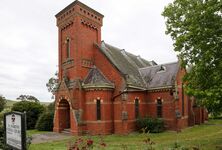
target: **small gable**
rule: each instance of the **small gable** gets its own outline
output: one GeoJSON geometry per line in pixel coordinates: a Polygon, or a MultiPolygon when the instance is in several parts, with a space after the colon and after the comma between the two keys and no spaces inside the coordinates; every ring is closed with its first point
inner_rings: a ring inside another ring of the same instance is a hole
{"type": "Polygon", "coordinates": [[[101,87],[114,88],[114,84],[105,77],[99,69],[94,66],[94,67],[90,69],[88,74],[84,81],[83,82],[83,88],[96,87],[101,87]]]}

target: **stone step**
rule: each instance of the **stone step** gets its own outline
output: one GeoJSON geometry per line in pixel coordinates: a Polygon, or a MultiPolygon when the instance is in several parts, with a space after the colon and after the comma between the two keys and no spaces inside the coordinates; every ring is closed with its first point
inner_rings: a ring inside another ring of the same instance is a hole
{"type": "Polygon", "coordinates": [[[71,129],[69,128],[70,129],[65,129],[62,131],[61,132],[61,133],[70,134],[71,133],[71,129]]]}
{"type": "Polygon", "coordinates": [[[69,133],[71,129],[69,128],[63,130],[65,131],[69,131],[69,133]]]}

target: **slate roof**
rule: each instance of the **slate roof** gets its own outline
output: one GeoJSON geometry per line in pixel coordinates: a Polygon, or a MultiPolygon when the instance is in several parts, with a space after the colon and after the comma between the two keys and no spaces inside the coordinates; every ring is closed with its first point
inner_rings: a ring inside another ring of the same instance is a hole
{"type": "Polygon", "coordinates": [[[88,74],[83,82],[82,87],[83,85],[83,88],[101,87],[112,88],[114,88],[114,84],[105,77],[99,69],[94,66],[95,67],[91,68],[88,74]]]}
{"type": "Polygon", "coordinates": [[[102,41],[102,43],[100,47],[99,47],[100,49],[103,53],[111,62],[122,74],[125,77],[126,81],[128,87],[132,87],[140,89],[146,89],[146,84],[140,74],[139,69],[144,67],[151,66],[150,62],[144,59],[139,56],[136,56],[130,53],[125,51],[124,49],[120,49],[110,45],[102,41]]]}
{"type": "Polygon", "coordinates": [[[141,75],[147,84],[148,89],[158,89],[166,87],[173,86],[175,85],[176,76],[179,69],[179,64],[178,62],[175,62],[171,63],[165,64],[153,66],[150,67],[140,68],[139,71],[141,75]]]}

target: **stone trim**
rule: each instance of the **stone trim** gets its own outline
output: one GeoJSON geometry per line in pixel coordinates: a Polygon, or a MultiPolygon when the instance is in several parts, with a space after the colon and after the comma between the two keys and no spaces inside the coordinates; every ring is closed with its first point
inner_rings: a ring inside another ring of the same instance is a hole
{"type": "MultiPolygon", "coordinates": [[[[94,101],[92,102],[85,102],[86,105],[95,105],[97,103],[94,101]]],[[[105,102],[101,101],[101,104],[109,104],[109,105],[113,103],[109,102],[105,102]]]]}
{"type": "Polygon", "coordinates": [[[135,122],[136,120],[137,119],[134,119],[130,120],[114,120],[114,123],[118,123],[127,122],[135,122]]]}
{"type": "Polygon", "coordinates": [[[56,107],[56,110],[64,110],[68,109],[68,107],[56,107]]]}
{"type": "Polygon", "coordinates": [[[68,10],[70,10],[73,6],[78,5],[84,8],[85,9],[89,10],[90,11],[91,11],[97,15],[101,16],[99,17],[104,17],[102,14],[91,8],[77,0],[75,1],[66,7],[54,16],[57,18],[61,16],[61,14],[62,14],[68,10]]]}
{"type": "Polygon", "coordinates": [[[56,101],[56,106],[58,107],[60,102],[62,101],[60,100],[66,100],[69,104],[70,110],[72,110],[72,105],[70,99],[66,96],[60,96],[58,99],[57,103],[56,101]]]}
{"type": "Polygon", "coordinates": [[[87,26],[92,29],[97,30],[100,28],[96,25],[95,25],[92,23],[83,19],[81,19],[81,23],[86,26],[87,26]]]}
{"type": "Polygon", "coordinates": [[[84,123],[90,124],[88,123],[93,124],[106,123],[112,123],[114,121],[110,120],[99,120],[95,121],[84,121],[84,123]]]}
{"type": "Polygon", "coordinates": [[[82,59],[82,63],[81,61],[82,67],[90,68],[94,68],[93,67],[94,64],[92,63],[94,62],[88,59],[82,59]]]}
{"type": "Polygon", "coordinates": [[[62,63],[62,68],[63,70],[68,69],[74,67],[74,60],[72,59],[68,59],[62,63]]]}
{"type": "Polygon", "coordinates": [[[77,0],[75,1],[69,5],[57,14],[55,16],[57,19],[57,26],[60,26],[61,24],[62,23],[68,19],[68,18],[77,14],[85,17],[99,24],[99,26],[102,26],[102,20],[104,16],[98,12],[82,3],[77,0]]]}
{"type": "MultiPolygon", "coordinates": [[[[140,104],[144,105],[149,104],[147,105],[152,104],[154,105],[158,102],[154,101],[156,102],[143,102],[139,101],[139,105],[140,104]]],[[[163,102],[162,100],[163,104],[168,104],[173,103],[175,102],[170,100],[168,101],[163,100],[163,102]]],[[[116,101],[112,104],[122,104],[122,102],[120,101],[116,101]]],[[[135,100],[134,102],[126,102],[126,104],[135,104],[135,100]]]]}
{"type": "Polygon", "coordinates": [[[169,91],[175,88],[174,87],[172,84],[172,86],[160,87],[152,88],[148,88],[148,90],[146,91],[151,92],[156,92],[169,91]]]}
{"type": "Polygon", "coordinates": [[[88,91],[102,90],[103,91],[110,91],[114,89],[115,88],[111,85],[106,84],[108,85],[99,85],[91,84],[93,85],[88,84],[86,85],[82,85],[85,90],[88,91]]]}

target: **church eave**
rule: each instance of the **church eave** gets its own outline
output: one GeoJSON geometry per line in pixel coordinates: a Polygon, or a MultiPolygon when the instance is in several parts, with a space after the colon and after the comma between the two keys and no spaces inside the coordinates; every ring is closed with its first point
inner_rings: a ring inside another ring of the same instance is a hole
{"type": "Polygon", "coordinates": [[[147,92],[148,90],[150,93],[150,91],[163,90],[168,89],[172,89],[176,86],[172,85],[168,85],[170,86],[166,86],[156,87],[148,88],[147,92]]]}
{"type": "Polygon", "coordinates": [[[127,84],[127,88],[135,89],[140,90],[148,90],[144,87],[142,87],[130,84],[127,84]]]}
{"type": "Polygon", "coordinates": [[[85,84],[81,86],[85,89],[91,89],[89,88],[93,89],[100,88],[110,89],[114,89],[116,87],[114,85],[104,84],[85,84]]]}

